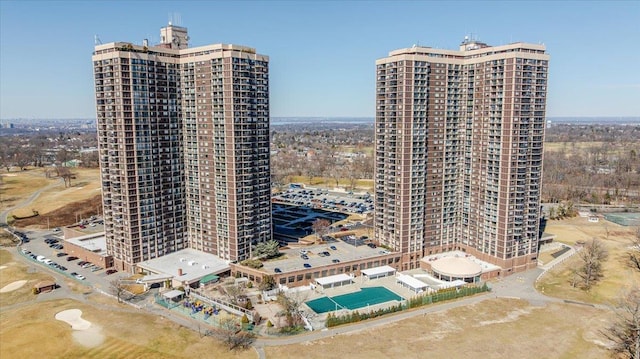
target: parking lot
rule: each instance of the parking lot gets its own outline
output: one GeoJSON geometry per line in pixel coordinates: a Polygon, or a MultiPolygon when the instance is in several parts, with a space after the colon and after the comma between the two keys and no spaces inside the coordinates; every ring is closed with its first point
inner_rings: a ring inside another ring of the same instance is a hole
{"type": "Polygon", "coordinates": [[[61,237],[61,231],[23,231],[22,232],[26,238],[18,249],[18,253],[30,260],[35,265],[39,265],[52,271],[60,273],[86,284],[93,284],[98,283],[100,287],[108,288],[109,283],[117,272],[113,270],[110,271],[86,261],[86,259],[70,256],[65,252],[64,241],[61,237]]]}
{"type": "Polygon", "coordinates": [[[358,194],[351,192],[333,192],[326,189],[312,188],[298,188],[294,186],[281,193],[272,196],[277,201],[305,207],[318,208],[350,213],[366,214],[372,212],[374,208],[373,197],[368,193],[358,194]]]}

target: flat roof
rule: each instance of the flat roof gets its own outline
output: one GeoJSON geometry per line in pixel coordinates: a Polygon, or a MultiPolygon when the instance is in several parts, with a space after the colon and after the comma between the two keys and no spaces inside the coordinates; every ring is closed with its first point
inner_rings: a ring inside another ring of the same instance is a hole
{"type": "Polygon", "coordinates": [[[399,281],[409,286],[414,289],[418,289],[427,288],[428,286],[427,284],[411,276],[407,275],[400,274],[395,278],[399,281]]]}
{"type": "Polygon", "coordinates": [[[468,278],[477,276],[482,273],[482,267],[478,264],[465,257],[443,257],[431,262],[432,269],[436,272],[442,275],[446,275],[452,277],[457,277],[468,278]]]}
{"type": "Polygon", "coordinates": [[[368,276],[373,276],[377,275],[391,272],[395,272],[396,270],[395,268],[385,265],[386,266],[374,267],[376,268],[365,269],[361,271],[362,274],[368,276]]]}
{"type": "Polygon", "coordinates": [[[210,274],[218,274],[229,270],[230,266],[227,262],[212,254],[188,248],[160,257],[138,263],[137,266],[154,273],[172,275],[174,279],[190,283],[200,279],[210,274]],[[179,270],[182,270],[182,275],[179,275],[179,270]]]}
{"type": "Polygon", "coordinates": [[[315,279],[317,280],[315,281],[320,285],[324,286],[325,285],[329,285],[335,283],[339,283],[347,281],[352,281],[353,279],[352,277],[346,274],[339,274],[337,275],[329,276],[315,279]]]}
{"type": "Polygon", "coordinates": [[[439,253],[426,256],[421,260],[431,264],[439,259],[447,257],[461,257],[465,258],[474,263],[480,266],[482,272],[490,272],[501,268],[501,267],[485,261],[479,259],[467,253],[457,250],[452,251],[439,253]]]}
{"type": "Polygon", "coordinates": [[[330,266],[339,266],[343,264],[364,259],[373,259],[377,257],[383,258],[387,258],[391,255],[398,255],[398,253],[392,252],[388,254],[381,254],[382,247],[371,248],[366,245],[353,246],[338,239],[334,242],[304,246],[287,249],[280,249],[283,254],[282,259],[272,260],[263,263],[264,265],[261,269],[266,272],[271,274],[275,273],[275,268],[281,269],[282,273],[286,273],[325,267],[330,266]],[[300,250],[306,250],[309,260],[303,260],[300,254],[300,250]],[[322,257],[318,254],[322,252],[329,252],[330,255],[322,257]],[[304,268],[305,263],[311,264],[311,268],[304,268]],[[332,261],[336,259],[340,261],[337,264],[332,261]],[[330,246],[335,246],[336,250],[330,249],[330,246]]]}
{"type": "Polygon", "coordinates": [[[105,232],[101,232],[99,233],[94,233],[72,238],[65,240],[65,242],[73,244],[83,248],[92,252],[98,253],[102,256],[105,256],[107,254],[106,247],[106,241],[105,232]]]}
{"type": "Polygon", "coordinates": [[[169,299],[174,299],[172,298],[178,297],[184,294],[184,292],[179,290],[172,290],[163,294],[163,296],[169,299]]]}

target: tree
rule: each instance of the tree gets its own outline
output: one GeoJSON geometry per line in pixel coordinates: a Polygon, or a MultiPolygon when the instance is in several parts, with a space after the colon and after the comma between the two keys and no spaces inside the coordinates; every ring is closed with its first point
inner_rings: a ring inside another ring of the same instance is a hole
{"type": "Polygon", "coordinates": [[[637,227],[632,243],[629,249],[629,263],[632,268],[640,272],[640,227],[637,227]]]}
{"type": "Polygon", "coordinates": [[[615,317],[614,322],[601,333],[614,343],[612,350],[617,354],[624,358],[635,359],[640,359],[640,287],[634,287],[622,295],[614,309],[615,317]]]}
{"type": "Polygon", "coordinates": [[[119,303],[123,301],[126,301],[132,298],[132,294],[126,289],[126,286],[122,279],[114,279],[110,281],[110,286],[109,288],[112,294],[116,296],[119,303]]]}
{"type": "Polygon", "coordinates": [[[212,335],[223,342],[228,346],[229,350],[233,350],[237,348],[246,349],[254,342],[256,336],[252,333],[241,331],[241,326],[237,319],[231,316],[225,316],[220,319],[218,328],[212,331],[212,335]]]}
{"type": "Polygon", "coordinates": [[[60,177],[64,180],[65,186],[66,187],[71,187],[71,179],[75,178],[75,176],[68,167],[58,167],[58,173],[60,177]]]}
{"type": "Polygon", "coordinates": [[[277,297],[277,301],[283,309],[283,313],[286,319],[286,323],[288,328],[296,327],[300,326],[303,322],[302,317],[301,306],[307,300],[306,296],[300,294],[300,292],[292,293],[288,293],[280,292],[277,297]]]}
{"type": "Polygon", "coordinates": [[[263,258],[271,258],[279,256],[279,243],[274,240],[269,240],[271,241],[257,243],[253,252],[254,257],[263,258]]]}
{"type": "Polygon", "coordinates": [[[238,300],[241,296],[245,296],[246,290],[244,286],[239,284],[235,284],[235,280],[234,283],[228,284],[219,288],[219,290],[222,294],[226,294],[230,302],[237,305],[238,300]]]}
{"type": "Polygon", "coordinates": [[[317,237],[320,238],[326,234],[331,223],[327,219],[321,218],[317,218],[312,224],[312,228],[316,234],[317,237]]]}
{"type": "Polygon", "coordinates": [[[268,291],[276,287],[276,282],[274,277],[269,275],[267,275],[263,277],[261,282],[259,286],[259,289],[263,291],[268,291]]]}
{"type": "Polygon", "coordinates": [[[593,284],[603,276],[602,262],[607,258],[608,254],[606,249],[600,241],[596,239],[594,239],[586,245],[579,253],[579,256],[581,260],[581,263],[576,272],[577,276],[581,279],[582,286],[585,290],[589,290],[593,284]]]}

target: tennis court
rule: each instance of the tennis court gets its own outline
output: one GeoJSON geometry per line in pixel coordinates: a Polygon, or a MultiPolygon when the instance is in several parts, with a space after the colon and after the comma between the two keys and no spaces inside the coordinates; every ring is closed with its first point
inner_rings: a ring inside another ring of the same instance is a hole
{"type": "Polygon", "coordinates": [[[327,296],[306,302],[307,306],[319,314],[340,309],[347,309],[352,310],[368,306],[369,305],[374,305],[395,300],[400,301],[404,299],[391,291],[383,287],[366,287],[357,292],[331,297],[327,297],[327,296]]]}

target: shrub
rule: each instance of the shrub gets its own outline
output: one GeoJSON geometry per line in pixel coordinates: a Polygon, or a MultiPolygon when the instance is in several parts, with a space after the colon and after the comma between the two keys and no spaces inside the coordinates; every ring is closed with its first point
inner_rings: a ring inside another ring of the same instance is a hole
{"type": "Polygon", "coordinates": [[[263,263],[259,260],[251,259],[247,259],[243,261],[242,260],[241,265],[256,269],[263,267],[263,263]]]}

